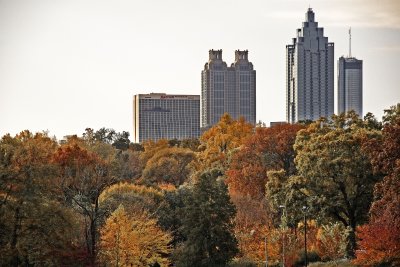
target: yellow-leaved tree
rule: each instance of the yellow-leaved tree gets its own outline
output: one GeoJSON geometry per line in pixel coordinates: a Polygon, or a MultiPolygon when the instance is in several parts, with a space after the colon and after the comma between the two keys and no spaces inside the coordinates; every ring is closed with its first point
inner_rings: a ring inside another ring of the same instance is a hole
{"type": "Polygon", "coordinates": [[[148,266],[157,263],[161,266],[168,266],[169,262],[167,256],[171,251],[169,244],[172,239],[170,234],[161,230],[157,224],[156,220],[150,218],[146,212],[142,212],[131,217],[125,211],[122,205],[112,213],[101,230],[100,253],[100,257],[102,261],[113,266],[148,266]]]}
{"type": "Polygon", "coordinates": [[[200,153],[199,158],[201,165],[205,168],[210,168],[217,167],[225,169],[227,168],[227,155],[234,149],[236,149],[242,145],[245,139],[249,137],[253,132],[254,127],[242,117],[235,121],[227,112],[221,118],[219,122],[205,132],[200,138],[203,151],[200,153]]]}

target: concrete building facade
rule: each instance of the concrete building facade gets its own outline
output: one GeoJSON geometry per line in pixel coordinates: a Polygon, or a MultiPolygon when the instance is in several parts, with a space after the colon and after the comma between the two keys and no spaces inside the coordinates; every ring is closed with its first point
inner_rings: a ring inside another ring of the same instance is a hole
{"type": "Polygon", "coordinates": [[[334,112],[334,43],[328,41],[328,37],[324,37],[324,28],[318,27],[313,10],[309,8],[305,16],[305,21],[300,29],[297,29],[297,35],[293,40],[292,44],[286,46],[286,115],[288,123],[293,123],[306,120],[315,120],[321,117],[330,117],[334,112]]]}
{"type": "Polygon", "coordinates": [[[210,127],[217,123],[224,113],[229,113],[233,119],[238,119],[243,116],[246,121],[254,125],[256,122],[256,72],[253,67],[253,65],[248,59],[248,51],[235,50],[235,60],[229,68],[222,58],[222,50],[209,50],[209,61],[205,64],[204,69],[201,74],[201,82],[202,86],[201,93],[201,127],[205,129],[210,127]]]}
{"type": "Polygon", "coordinates": [[[200,95],[172,95],[161,93],[152,93],[150,94],[139,94],[134,96],[133,105],[134,142],[139,143],[147,140],[172,139],[177,139],[198,138],[200,135],[200,95]]]}

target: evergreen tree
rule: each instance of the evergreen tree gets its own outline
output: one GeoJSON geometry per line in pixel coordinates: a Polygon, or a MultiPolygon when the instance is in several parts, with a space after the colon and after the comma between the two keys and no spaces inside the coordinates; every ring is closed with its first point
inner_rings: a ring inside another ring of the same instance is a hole
{"type": "Polygon", "coordinates": [[[233,234],[233,221],[236,211],[234,206],[230,200],[226,186],[223,181],[217,178],[221,175],[220,171],[212,170],[213,171],[203,173],[193,188],[191,193],[184,199],[185,207],[183,208],[182,231],[186,240],[177,254],[177,266],[225,266],[235,255],[238,251],[237,245],[237,241],[233,234]]]}

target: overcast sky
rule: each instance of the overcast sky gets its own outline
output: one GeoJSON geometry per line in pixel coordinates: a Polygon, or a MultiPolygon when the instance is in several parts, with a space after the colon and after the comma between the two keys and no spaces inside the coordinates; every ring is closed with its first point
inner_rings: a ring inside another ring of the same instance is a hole
{"type": "MultiPolygon", "coordinates": [[[[233,61],[235,49],[249,49],[249,57],[257,72],[257,119],[266,122],[285,120],[285,46],[290,43],[304,19],[308,7],[313,8],[317,20],[330,42],[335,42],[335,60],[348,53],[348,28],[352,26],[352,55],[364,61],[364,112],[371,111],[380,119],[384,109],[400,101],[400,0],[250,0],[243,1],[225,0],[145,0],[0,0],[0,136],[8,133],[15,134],[25,129],[36,131],[48,130],[59,138],[69,134],[81,134],[87,126],[96,129],[105,127],[132,132],[132,99],[134,94],[156,92],[172,94],[201,94],[201,71],[208,59],[208,49],[223,49],[223,58],[229,66],[233,61]]],[[[335,95],[338,82],[335,78],[335,95]]]]}

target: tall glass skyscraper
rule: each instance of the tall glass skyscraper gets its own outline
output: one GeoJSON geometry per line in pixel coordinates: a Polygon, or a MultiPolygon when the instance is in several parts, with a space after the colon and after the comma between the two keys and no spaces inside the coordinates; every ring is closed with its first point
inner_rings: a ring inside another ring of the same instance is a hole
{"type": "Polygon", "coordinates": [[[357,59],[351,55],[351,27],[349,30],[349,57],[340,57],[338,63],[338,113],[349,112],[347,111],[354,110],[361,118],[363,115],[363,61],[357,59]]]}
{"type": "Polygon", "coordinates": [[[139,94],[134,96],[133,105],[134,142],[139,143],[147,140],[172,139],[177,139],[198,138],[200,135],[200,95],[169,95],[161,93],[152,93],[150,94],[139,94]]]}
{"type": "Polygon", "coordinates": [[[235,50],[235,61],[229,68],[222,58],[222,50],[209,50],[209,61],[205,64],[204,69],[201,74],[202,89],[201,94],[201,127],[206,128],[210,127],[217,123],[224,113],[229,113],[235,120],[244,117],[248,123],[256,124],[256,72],[253,67],[253,65],[248,59],[248,51],[235,50]]]}
{"type": "Polygon", "coordinates": [[[313,10],[310,7],[307,12],[301,29],[297,29],[297,35],[292,44],[286,46],[286,111],[287,121],[290,123],[306,120],[315,120],[321,117],[330,117],[334,112],[334,43],[328,42],[328,37],[324,37],[324,28],[318,27],[313,10]]]}
{"type": "Polygon", "coordinates": [[[343,56],[339,58],[338,65],[338,113],[349,112],[347,111],[354,110],[361,118],[363,115],[363,92],[362,75],[363,61],[352,57],[345,58],[343,56]]]}

